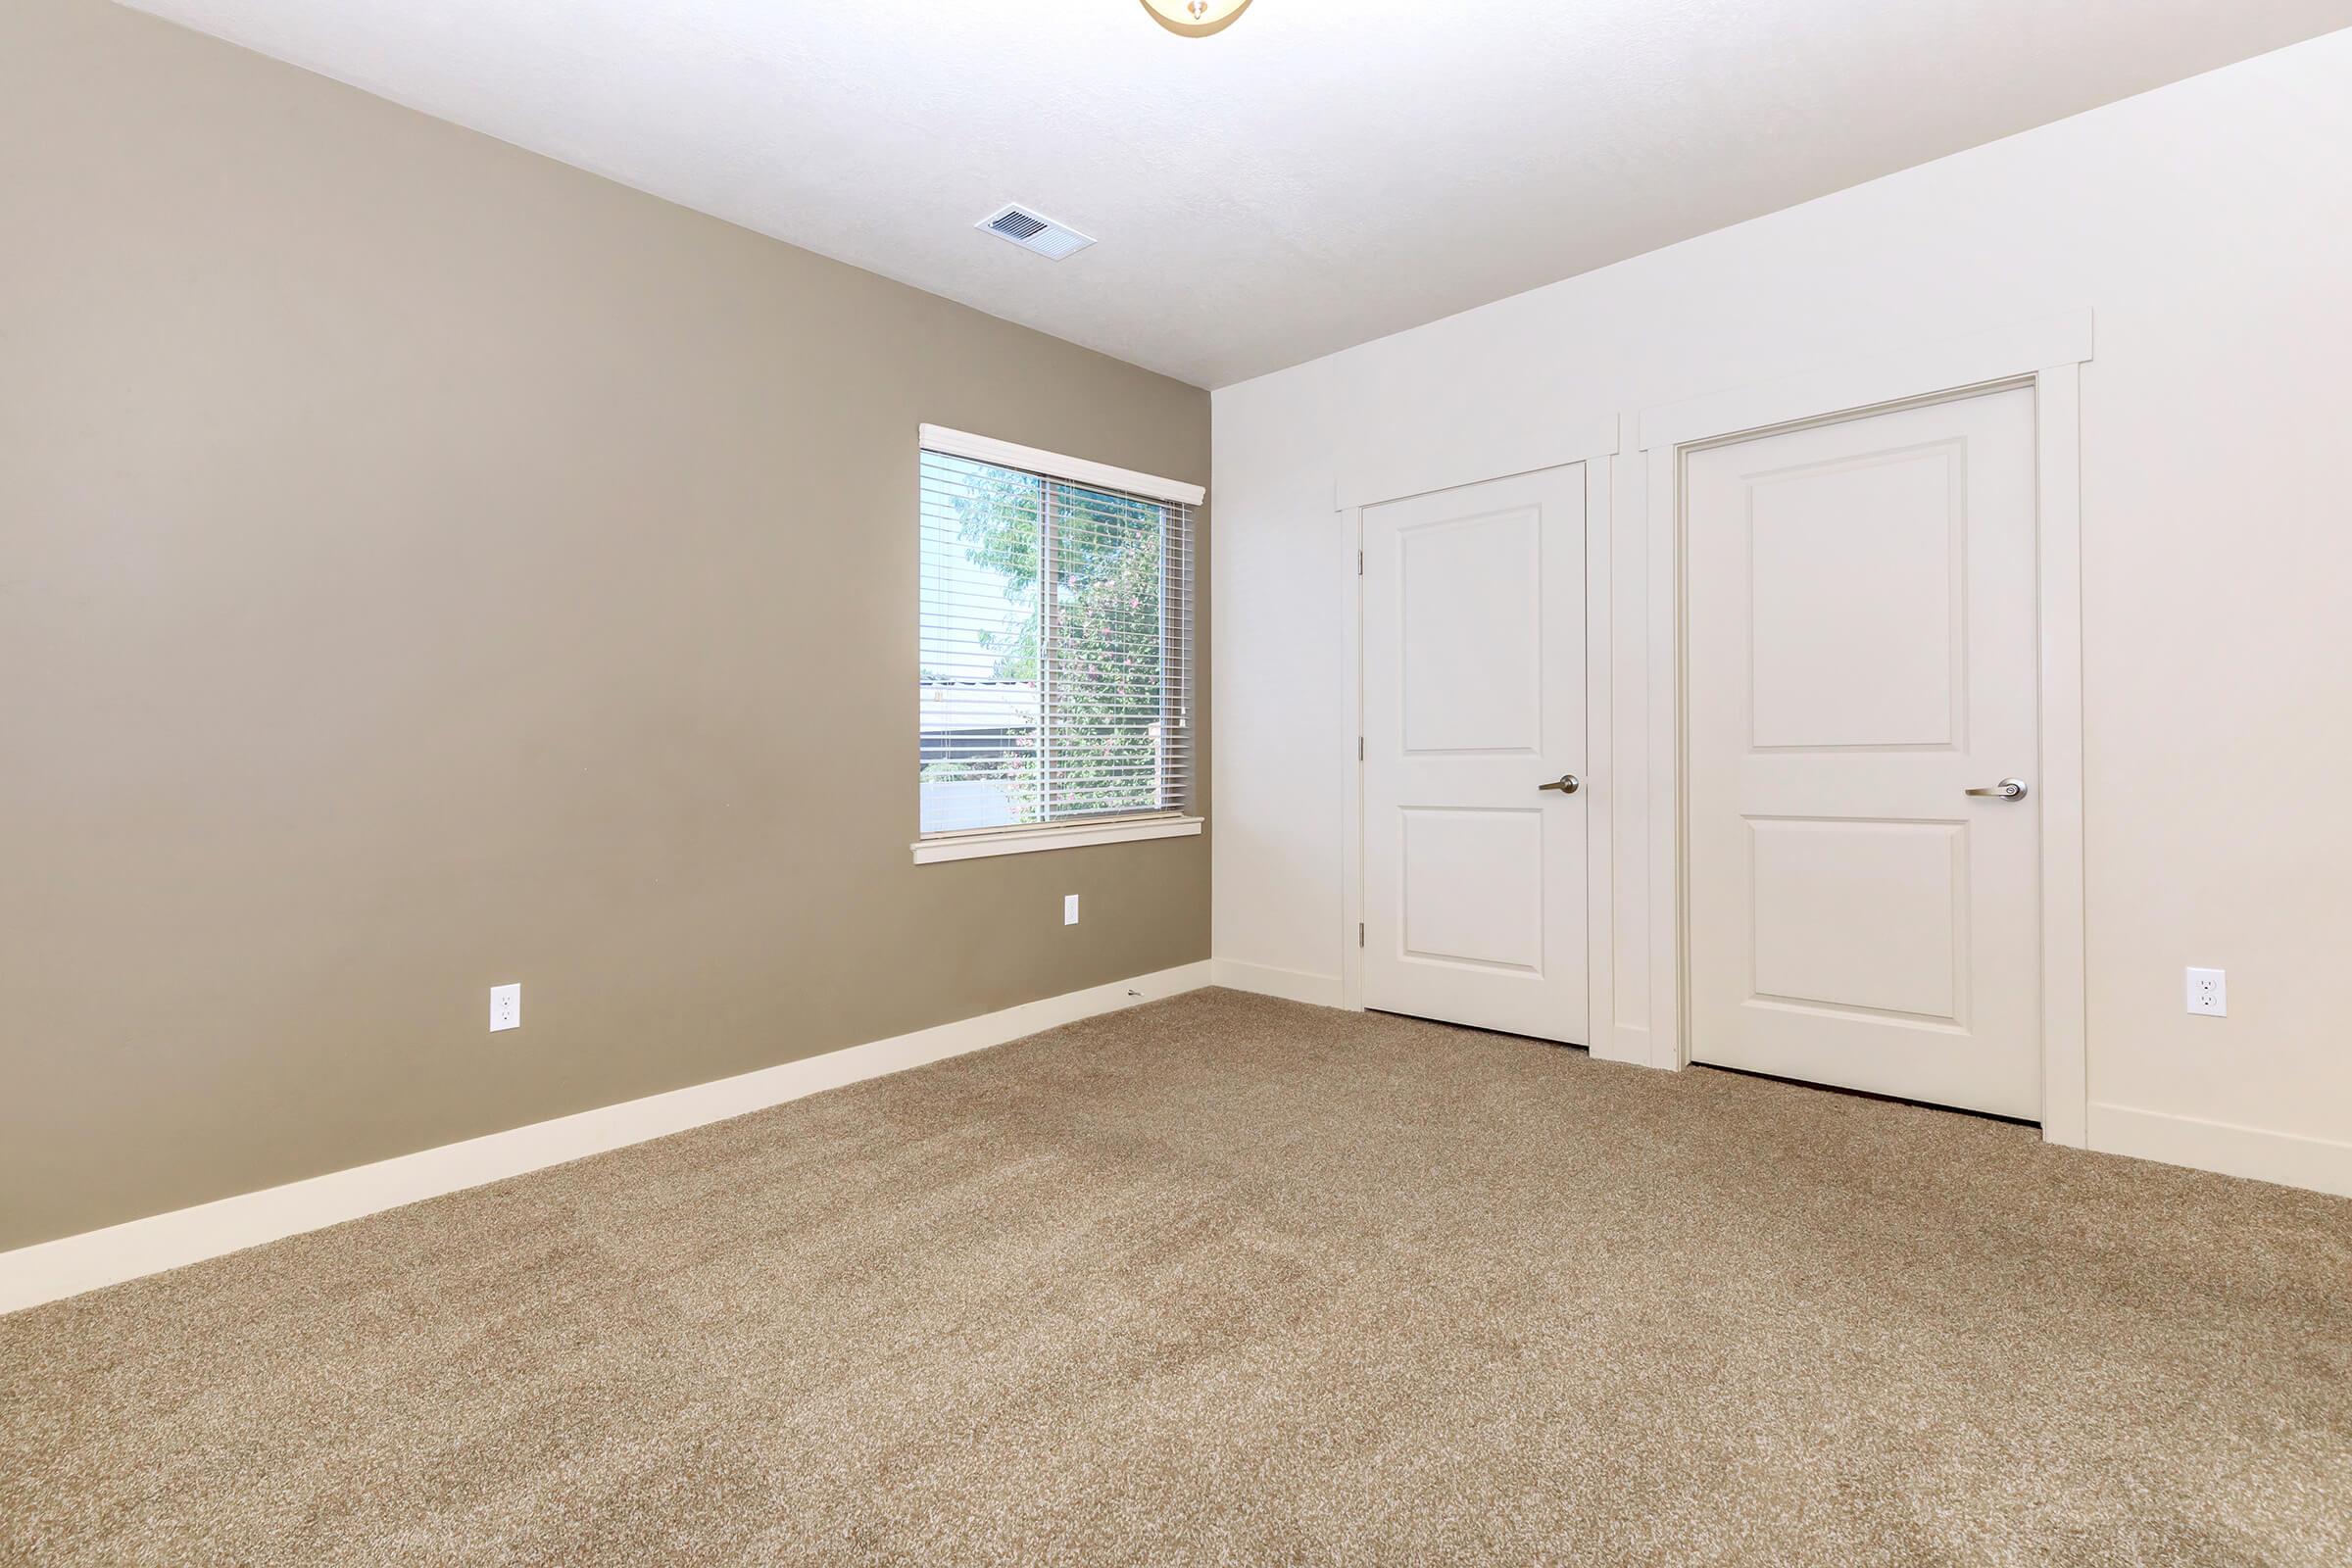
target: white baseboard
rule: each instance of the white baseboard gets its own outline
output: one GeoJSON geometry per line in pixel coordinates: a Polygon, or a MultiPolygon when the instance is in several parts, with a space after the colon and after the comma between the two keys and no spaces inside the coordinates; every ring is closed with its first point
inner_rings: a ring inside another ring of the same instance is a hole
{"type": "Polygon", "coordinates": [[[1651,1067],[1662,1065],[1654,1060],[1651,1032],[1647,1026],[1627,1025],[1621,1022],[1614,1024],[1605,1037],[1596,1032],[1590,1050],[1593,1059],[1613,1061],[1637,1066],[1651,1067]]]}
{"type": "Polygon", "coordinates": [[[1211,960],[1212,985],[1319,1005],[1336,1007],[1341,1005],[1341,978],[1220,958],[1211,960]]]}
{"type": "Polygon", "coordinates": [[[2092,1151],[2132,1156],[2352,1198],[2352,1144],[2337,1142],[2094,1102],[2088,1108],[2087,1143],[2092,1151]]]}
{"type": "Polygon", "coordinates": [[[0,1253],[0,1312],[13,1311],[403,1205],[744,1114],[809,1095],[1000,1044],[1059,1025],[1209,985],[1212,965],[1204,960],[765,1068],[0,1253]]]}

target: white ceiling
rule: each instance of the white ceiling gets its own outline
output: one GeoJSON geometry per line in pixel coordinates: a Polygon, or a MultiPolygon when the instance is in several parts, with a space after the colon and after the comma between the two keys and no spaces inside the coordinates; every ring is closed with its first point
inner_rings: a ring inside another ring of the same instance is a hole
{"type": "Polygon", "coordinates": [[[1171,36],[1127,0],[140,0],[139,7],[700,210],[1203,386],[1220,386],[1597,267],[2352,23],[2351,0],[1260,0],[1228,31],[1201,41],[1171,36]],[[1069,262],[1050,263],[970,226],[1010,200],[1100,239],[1069,262]]]}

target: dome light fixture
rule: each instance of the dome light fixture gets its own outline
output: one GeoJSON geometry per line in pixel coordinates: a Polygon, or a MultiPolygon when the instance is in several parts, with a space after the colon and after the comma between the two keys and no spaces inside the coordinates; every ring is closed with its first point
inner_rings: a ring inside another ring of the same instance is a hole
{"type": "Polygon", "coordinates": [[[1202,37],[1218,32],[1236,21],[1249,7],[1250,0],[1143,0],[1144,7],[1163,27],[1182,36],[1202,37]]]}

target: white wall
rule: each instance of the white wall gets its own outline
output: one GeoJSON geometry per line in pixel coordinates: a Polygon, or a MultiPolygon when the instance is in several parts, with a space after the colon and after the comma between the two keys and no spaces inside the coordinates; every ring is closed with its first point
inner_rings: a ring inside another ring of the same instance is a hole
{"type": "MultiPolygon", "coordinates": [[[[2097,314],[2097,358],[2082,370],[2087,1004],[2092,1145],[2352,1192],[2352,30],[2328,37],[1214,394],[1215,952],[1225,978],[1286,975],[1298,994],[1335,993],[1341,962],[1344,601],[1333,483],[1344,466],[1402,453],[1461,462],[1484,447],[1912,343],[2087,307],[2097,314]],[[2231,1016],[2214,1021],[2183,1012],[2181,968],[2192,962],[2230,969],[2231,1016]]],[[[1622,789],[1645,743],[1640,670],[1619,670],[1615,738],[1622,789]]],[[[1630,451],[1615,465],[1618,560],[1639,558],[1642,465],[1630,451]]],[[[1641,953],[1620,954],[1618,1019],[1645,1022],[1641,953]]],[[[1640,900],[1639,877],[1620,874],[1620,900],[1640,900]]],[[[1620,865],[1639,867],[1642,847],[1620,843],[1620,865]]]]}

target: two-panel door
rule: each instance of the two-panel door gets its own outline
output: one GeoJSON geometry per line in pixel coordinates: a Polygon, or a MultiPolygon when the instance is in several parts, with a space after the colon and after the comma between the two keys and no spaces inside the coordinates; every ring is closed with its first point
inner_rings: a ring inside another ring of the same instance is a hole
{"type": "Polygon", "coordinates": [[[1585,476],[1581,464],[1367,508],[1362,516],[1363,603],[1364,1004],[1368,1006],[1554,1040],[1584,1042],[1587,1018],[1587,800],[1578,777],[1585,765],[1585,476]]]}
{"type": "Polygon", "coordinates": [[[2015,388],[1696,450],[1686,459],[1687,836],[1690,1055],[1692,1059],[2029,1119],[2040,1115],[2036,606],[2034,393],[2015,388]]]}

